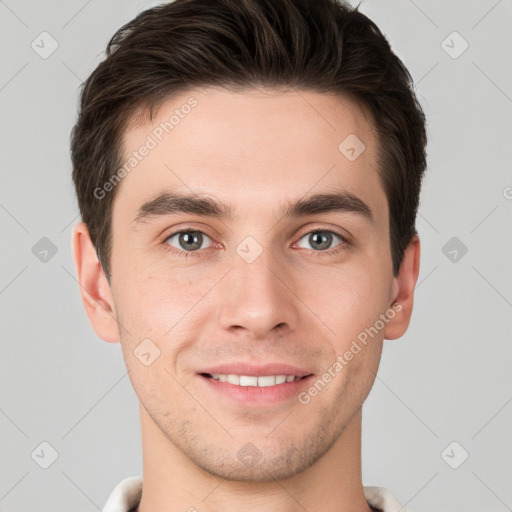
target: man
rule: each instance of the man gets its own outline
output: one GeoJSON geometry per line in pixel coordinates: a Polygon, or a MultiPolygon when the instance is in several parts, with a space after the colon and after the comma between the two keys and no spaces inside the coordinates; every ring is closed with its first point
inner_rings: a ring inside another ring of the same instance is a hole
{"type": "Polygon", "coordinates": [[[413,92],[410,75],[373,22],[353,8],[333,0],[178,0],[143,12],[113,36],[105,59],[84,83],[78,120],[71,141],[73,174],[82,220],[73,230],[75,264],[85,309],[97,336],[108,342],[120,342],[132,385],[139,399],[143,452],[143,475],[122,479],[105,505],[104,512],[240,511],[395,511],[401,508],[391,491],[380,487],[363,487],[361,473],[361,408],[374,382],[384,339],[398,339],[408,329],[419,268],[420,246],[414,225],[425,164],[425,118],[413,92]]]}

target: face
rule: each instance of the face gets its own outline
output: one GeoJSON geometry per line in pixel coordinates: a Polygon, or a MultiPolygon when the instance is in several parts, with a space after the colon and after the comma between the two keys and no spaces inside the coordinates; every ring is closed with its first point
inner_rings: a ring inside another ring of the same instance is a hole
{"type": "Polygon", "coordinates": [[[113,207],[112,294],[123,353],[132,384],[147,414],[158,428],[179,450],[206,471],[224,478],[258,481],[289,477],[308,468],[331,448],[360,407],[371,389],[381,354],[384,322],[395,292],[389,237],[388,203],[376,168],[376,140],[370,121],[361,109],[347,99],[331,94],[250,90],[236,93],[213,88],[189,91],[166,101],[153,122],[146,121],[128,131],[123,139],[126,162],[135,150],[145,154],[118,184],[113,207]],[[191,196],[185,202],[175,196],[191,196]]]}

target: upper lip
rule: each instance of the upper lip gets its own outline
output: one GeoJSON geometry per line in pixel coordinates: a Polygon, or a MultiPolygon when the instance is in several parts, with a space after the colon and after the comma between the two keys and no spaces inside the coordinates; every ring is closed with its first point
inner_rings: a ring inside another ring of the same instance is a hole
{"type": "Polygon", "coordinates": [[[203,373],[212,374],[230,374],[250,376],[294,375],[299,377],[303,377],[311,374],[313,372],[290,365],[278,363],[269,363],[262,365],[255,365],[241,362],[239,363],[226,363],[209,367],[198,371],[199,374],[203,373]]]}

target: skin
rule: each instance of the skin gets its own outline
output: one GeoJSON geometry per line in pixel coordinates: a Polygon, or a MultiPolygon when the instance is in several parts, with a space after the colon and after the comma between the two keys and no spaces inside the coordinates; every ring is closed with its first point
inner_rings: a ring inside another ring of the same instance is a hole
{"type": "Polygon", "coordinates": [[[383,340],[400,338],[409,325],[419,268],[420,248],[418,236],[408,245],[398,277],[393,276],[389,237],[388,203],[377,170],[377,144],[372,124],[365,111],[345,97],[308,91],[248,90],[236,93],[213,87],[202,90],[191,90],[167,100],[151,124],[147,119],[124,134],[125,156],[140,147],[154,128],[193,95],[199,104],[119,183],[113,205],[112,279],[109,286],[83,222],[73,229],[75,264],[85,309],[97,336],[108,342],[120,342],[131,381],[139,399],[143,450],[144,489],[138,512],[201,511],[368,511],[361,479],[361,408],[373,384],[381,356],[383,340]],[[305,406],[295,398],[270,406],[239,406],[213,392],[196,373],[199,368],[225,362],[283,362],[304,368],[319,376],[350,348],[357,335],[374,324],[396,302],[402,307],[381,331],[305,406]],[[163,191],[205,194],[231,206],[238,216],[233,221],[189,214],[177,214],[151,218],[140,224],[132,223],[141,204],[163,191]],[[347,190],[362,199],[373,211],[373,223],[353,212],[331,212],[286,219],[278,214],[283,204],[315,193],[347,190]],[[172,250],[186,252],[178,237],[165,238],[185,227],[205,232],[201,249],[185,259],[172,250]],[[332,230],[351,235],[341,250],[336,235],[327,249],[318,249],[307,236],[314,230],[332,230]],[[337,148],[348,134],[355,134],[367,147],[355,161],[349,161],[337,148]],[[252,236],[264,250],[256,260],[248,264],[235,250],[247,236],[252,236]],[[161,353],[148,367],[134,356],[134,349],[148,337],[161,353]],[[250,441],[261,456],[255,463],[241,463],[236,453],[250,441]]]}

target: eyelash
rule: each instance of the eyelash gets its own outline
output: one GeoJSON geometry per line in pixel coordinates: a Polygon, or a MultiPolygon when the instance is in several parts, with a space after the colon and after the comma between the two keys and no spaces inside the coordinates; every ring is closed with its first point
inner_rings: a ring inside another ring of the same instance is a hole
{"type": "MultiPolygon", "coordinates": [[[[196,257],[200,256],[203,250],[189,251],[179,250],[167,243],[168,240],[174,236],[185,233],[200,233],[205,235],[210,238],[211,238],[208,234],[201,230],[197,229],[185,228],[186,229],[179,230],[166,235],[162,242],[164,249],[170,252],[174,255],[185,258],[192,257],[196,257]]],[[[320,257],[326,254],[329,255],[335,255],[344,250],[349,243],[348,239],[343,235],[337,231],[330,229],[326,229],[316,228],[305,233],[300,236],[299,240],[310,234],[318,232],[324,232],[333,234],[340,238],[341,242],[339,245],[332,249],[316,251],[312,250],[314,257],[320,257]]]]}

